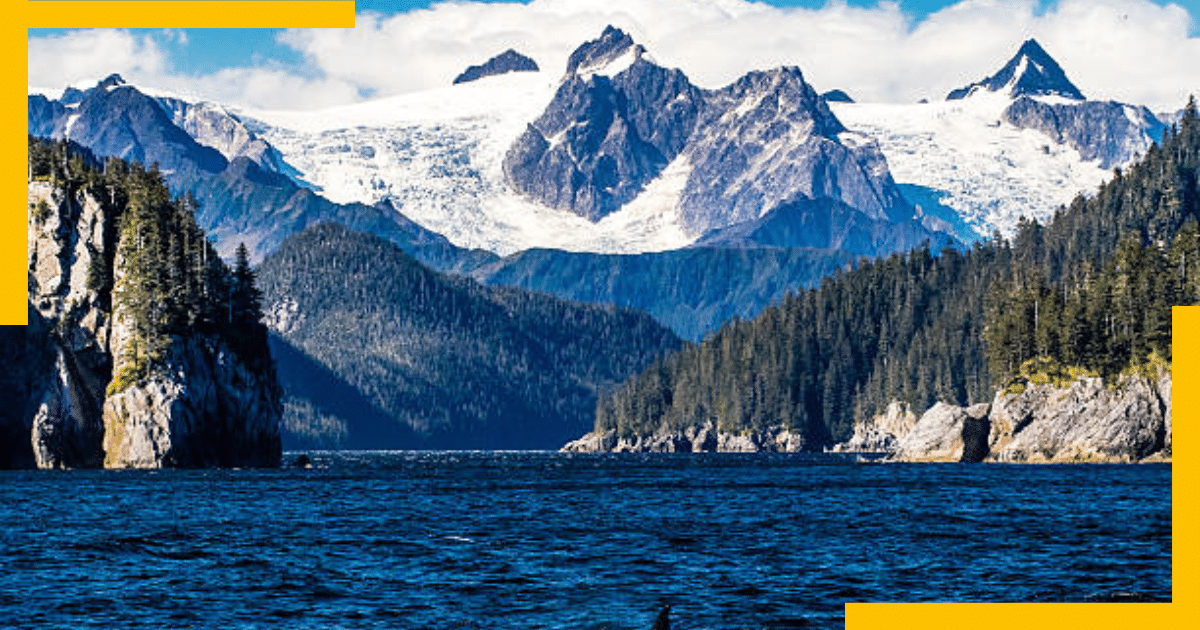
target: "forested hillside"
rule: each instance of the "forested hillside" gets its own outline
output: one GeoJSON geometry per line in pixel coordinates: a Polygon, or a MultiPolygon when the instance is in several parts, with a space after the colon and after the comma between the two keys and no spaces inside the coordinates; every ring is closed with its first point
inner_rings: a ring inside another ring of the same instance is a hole
{"type": "Polygon", "coordinates": [[[585,305],[519,289],[486,287],[468,279],[432,272],[386,240],[331,224],[314,227],[288,240],[265,260],[259,271],[280,364],[280,377],[286,393],[285,439],[289,445],[361,448],[551,448],[587,429],[592,421],[597,394],[628,377],[680,344],[678,338],[647,315],[623,308],[585,305]]]}
{"type": "Polygon", "coordinates": [[[1077,199],[1045,225],[1025,220],[1011,241],[997,236],[964,252],[920,250],[867,263],[827,279],[820,288],[793,295],[749,322],[734,321],[702,343],[689,345],[622,385],[598,403],[596,429],[628,437],[712,422],[728,433],[785,429],[804,436],[805,449],[817,449],[848,437],[856,419],[873,415],[895,398],[923,410],[939,400],[961,405],[986,400],[1028,360],[1042,356],[1109,376],[1147,361],[1153,353],[1170,360],[1170,305],[1197,303],[1200,251],[1196,222],[1200,209],[1196,178],[1200,163],[1200,125],[1193,100],[1178,125],[1126,172],[1119,172],[1092,197],[1077,199]]]}

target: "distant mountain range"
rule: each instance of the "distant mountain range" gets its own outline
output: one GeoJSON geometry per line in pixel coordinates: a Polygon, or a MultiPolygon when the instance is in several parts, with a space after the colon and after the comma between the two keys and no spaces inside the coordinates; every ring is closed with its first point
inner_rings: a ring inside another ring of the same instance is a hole
{"type": "MultiPolygon", "coordinates": [[[[511,50],[463,71],[448,87],[314,112],[253,111],[136,88],[114,74],[86,90],[68,89],[58,98],[29,94],[29,134],[76,141],[98,154],[157,164],[175,194],[193,193],[201,203],[196,218],[226,256],[243,242],[270,277],[311,287],[321,267],[281,270],[276,250],[337,242],[377,249],[395,274],[425,274],[361,234],[382,237],[425,266],[487,284],[554,294],[561,298],[644,310],[683,338],[699,340],[733,317],[747,318],[863,257],[970,243],[997,230],[1011,236],[1022,216],[1044,219],[1078,193],[1093,191],[1114,167],[1128,164],[1158,140],[1164,125],[1145,107],[1086,99],[1049,54],[1031,39],[996,73],[951,93],[946,101],[906,105],[858,103],[842,90],[818,92],[795,66],[750,72],[722,89],[700,89],[683,71],[665,67],[626,33],[612,26],[571,53],[561,74],[511,50]],[[354,231],[337,236],[311,229],[331,222],[354,231]],[[279,249],[301,232],[306,238],[279,249]]],[[[276,349],[355,389],[387,417],[408,417],[415,400],[437,400],[448,417],[465,418],[444,395],[451,383],[429,381],[406,403],[381,403],[359,377],[372,371],[279,332],[276,349]]],[[[426,419],[388,425],[412,444],[453,444],[467,436],[449,429],[423,433],[426,419]]],[[[346,335],[376,334],[402,311],[385,315],[345,314],[346,335]]],[[[614,371],[581,385],[568,416],[578,419],[598,388],[625,374],[614,371]]],[[[292,420],[334,417],[316,401],[291,401],[292,420]]],[[[469,301],[504,302],[503,291],[452,283],[469,301]]],[[[310,323],[343,306],[309,297],[310,323]]],[[[474,421],[501,444],[504,422],[476,417],[474,421]]],[[[471,335],[461,330],[442,342],[460,344],[471,335]]]]}

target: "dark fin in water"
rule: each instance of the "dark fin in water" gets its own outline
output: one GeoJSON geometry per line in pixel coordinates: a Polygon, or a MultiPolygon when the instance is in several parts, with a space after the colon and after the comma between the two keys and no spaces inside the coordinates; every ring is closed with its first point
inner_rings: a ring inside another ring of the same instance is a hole
{"type": "Polygon", "coordinates": [[[670,605],[665,605],[660,612],[651,630],[670,630],[670,605]]]}

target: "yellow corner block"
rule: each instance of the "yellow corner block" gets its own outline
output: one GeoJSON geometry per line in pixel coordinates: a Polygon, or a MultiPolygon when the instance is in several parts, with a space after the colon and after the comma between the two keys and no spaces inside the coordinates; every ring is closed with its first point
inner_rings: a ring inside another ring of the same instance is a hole
{"type": "Polygon", "coordinates": [[[183,0],[161,1],[128,0],[112,1],[78,0],[26,1],[26,28],[331,28],[354,28],[354,2],[343,0],[260,0],[246,1],[224,0],[183,0]]]}

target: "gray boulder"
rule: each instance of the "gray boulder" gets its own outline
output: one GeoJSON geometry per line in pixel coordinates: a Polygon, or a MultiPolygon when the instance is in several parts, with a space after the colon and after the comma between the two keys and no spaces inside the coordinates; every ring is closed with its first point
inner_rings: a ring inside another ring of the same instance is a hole
{"type": "Polygon", "coordinates": [[[894,456],[895,460],[935,462],[982,461],[986,453],[986,439],[989,429],[987,403],[966,408],[939,402],[923,414],[913,429],[901,439],[894,456]],[[980,455],[981,443],[985,452],[980,455]]]}

